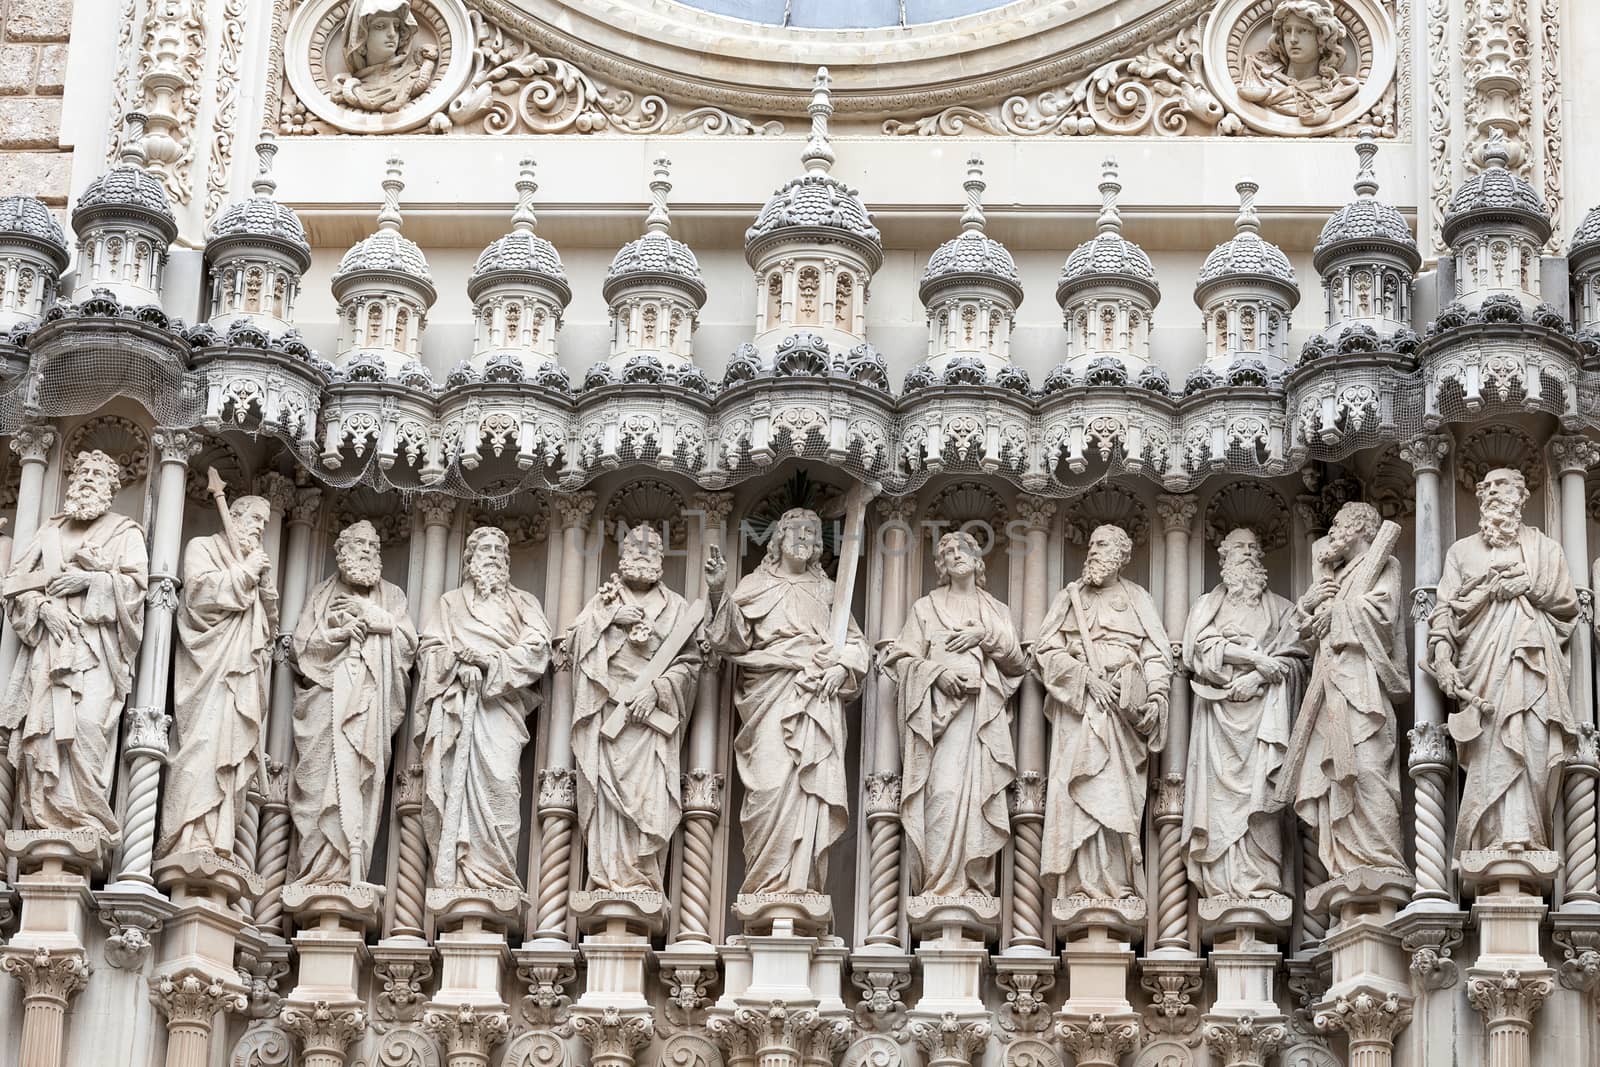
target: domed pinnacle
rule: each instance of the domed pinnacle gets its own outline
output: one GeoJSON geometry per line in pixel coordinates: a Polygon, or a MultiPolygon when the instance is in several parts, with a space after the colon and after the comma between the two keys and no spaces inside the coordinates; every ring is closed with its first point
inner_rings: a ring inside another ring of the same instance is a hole
{"type": "Polygon", "coordinates": [[[670,215],[668,205],[668,196],[672,188],[670,177],[671,161],[665,157],[659,157],[653,161],[653,171],[650,186],[652,201],[646,220],[646,232],[666,234],[670,228],[670,215]]]}
{"type": "Polygon", "coordinates": [[[1364,199],[1370,199],[1377,193],[1378,184],[1373,167],[1373,162],[1377,151],[1377,147],[1372,130],[1364,127],[1360,132],[1356,148],[1359,163],[1358,174],[1353,187],[1358,196],[1364,199]]]}
{"type": "Polygon", "coordinates": [[[1235,188],[1240,200],[1240,206],[1236,221],[1236,232],[1257,234],[1260,227],[1260,221],[1255,209],[1255,196],[1259,189],[1258,184],[1248,179],[1243,179],[1236,183],[1235,188]]]}
{"type": "Polygon", "coordinates": [[[270,198],[275,191],[277,183],[272,175],[273,162],[278,149],[274,134],[269,130],[263,130],[255,148],[258,160],[258,172],[252,183],[252,189],[256,195],[270,198]]]}
{"type": "Polygon", "coordinates": [[[402,176],[402,161],[397,157],[391,157],[387,162],[386,174],[382,184],[384,195],[384,204],[377,218],[379,230],[399,231],[402,221],[402,216],[399,205],[399,197],[404,188],[402,176]]]}
{"type": "Polygon", "coordinates": [[[982,208],[981,198],[986,186],[983,176],[983,160],[975,153],[967,162],[967,177],[963,185],[967,198],[967,206],[960,220],[963,231],[983,233],[987,221],[982,208]]]}
{"type": "Polygon", "coordinates": [[[124,123],[119,154],[120,162],[140,167],[146,165],[147,159],[143,144],[143,138],[148,118],[142,111],[130,110],[124,115],[124,123]]]}
{"type": "Polygon", "coordinates": [[[834,109],[831,100],[830,85],[831,79],[826,66],[819,67],[815,76],[812,97],[808,109],[811,119],[810,136],[800,158],[808,173],[825,174],[829,172],[836,158],[829,139],[828,121],[834,109]]]}
{"type": "Polygon", "coordinates": [[[1102,197],[1102,207],[1097,220],[1097,228],[1100,233],[1120,233],[1123,223],[1116,203],[1122,187],[1118,178],[1118,169],[1115,159],[1107,158],[1103,163],[1102,179],[1098,187],[1102,197]]]}
{"type": "Polygon", "coordinates": [[[535,178],[535,161],[530,158],[525,158],[519,162],[519,176],[515,184],[518,195],[518,201],[511,217],[513,232],[532,233],[536,226],[537,220],[534,204],[534,196],[538,187],[535,178]]]}

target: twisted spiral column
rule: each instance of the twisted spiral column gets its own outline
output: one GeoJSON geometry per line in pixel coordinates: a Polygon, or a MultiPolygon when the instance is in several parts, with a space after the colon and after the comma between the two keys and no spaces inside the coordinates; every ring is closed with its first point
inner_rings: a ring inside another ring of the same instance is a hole
{"type": "Polygon", "coordinates": [[[1186,865],[1181,839],[1184,778],[1178,774],[1167,774],[1158,782],[1155,812],[1159,856],[1156,948],[1188,949],[1189,907],[1186,865]]]}
{"type": "Polygon", "coordinates": [[[125,804],[119,878],[148,881],[153,862],[160,794],[161,773],[168,756],[170,716],[154,707],[132,707],[126,712],[127,734],[124,754],[130,768],[125,804]]]}
{"type": "Polygon", "coordinates": [[[683,827],[682,880],[680,892],[680,920],[676,940],[710,942],[712,885],[714,874],[714,835],[721,808],[721,791],[725,777],[707,769],[698,768],[683,775],[681,785],[684,808],[683,827]]]}
{"type": "Polygon", "coordinates": [[[1433,899],[1448,903],[1452,900],[1448,843],[1446,784],[1450,779],[1452,762],[1447,734],[1442,724],[1423,722],[1414,727],[1409,733],[1408,771],[1415,784],[1415,867],[1416,887],[1413,900],[1433,899]]]}
{"type": "MultiPolygon", "coordinates": [[[[247,795],[245,804],[240,814],[235,836],[235,860],[248,870],[256,871],[257,853],[260,833],[261,795],[253,789],[247,795]]],[[[245,919],[254,921],[255,903],[247,894],[238,902],[245,919]]]]}
{"type": "MultiPolygon", "coordinates": [[[[1181,644],[1173,643],[1169,649],[1171,667],[1166,742],[1160,758],[1161,773],[1156,788],[1157,899],[1157,949],[1170,953],[1193,954],[1189,935],[1189,885],[1181,835],[1185,776],[1187,772],[1190,725],[1189,679],[1182,660],[1181,644]]],[[[1164,542],[1164,573],[1162,593],[1162,621],[1170,638],[1180,641],[1185,631],[1190,600],[1189,549],[1191,535],[1199,510],[1197,497],[1191,494],[1166,494],[1156,497],[1156,511],[1164,542]]]]}
{"type": "Polygon", "coordinates": [[[1564,789],[1566,816],[1566,878],[1564,901],[1600,901],[1600,870],[1597,865],[1596,830],[1596,781],[1600,774],[1600,738],[1594,725],[1580,723],[1577,747],[1568,760],[1564,789]]]}
{"type": "MultiPolygon", "coordinates": [[[[1319,854],[1315,833],[1309,825],[1299,822],[1300,857],[1299,870],[1302,901],[1305,891],[1329,880],[1329,874],[1319,854]]],[[[1325,918],[1302,906],[1299,912],[1299,922],[1295,941],[1302,947],[1312,942],[1319,942],[1327,935],[1327,924],[1325,918]]]]}
{"type": "Polygon", "coordinates": [[[541,831],[535,937],[565,940],[571,883],[575,809],[575,775],[572,770],[546,769],[539,773],[539,802],[541,831]]]}
{"type": "Polygon", "coordinates": [[[397,869],[394,882],[395,906],[391,936],[422,938],[424,931],[427,873],[426,848],[421,816],[423,783],[423,766],[419,763],[407,765],[400,778],[395,810],[395,819],[398,830],[397,869]]]}
{"type": "Polygon", "coordinates": [[[1045,888],[1041,872],[1043,814],[1046,784],[1042,775],[1035,771],[1019,774],[1013,785],[1011,798],[1012,836],[1014,849],[1011,946],[1046,948],[1045,927],[1045,888]]]}
{"type": "Polygon", "coordinates": [[[282,931],[284,919],[282,892],[287,880],[291,832],[291,823],[287,799],[286,765],[282,762],[269,757],[267,771],[267,793],[262,803],[262,828],[256,866],[263,879],[264,889],[256,904],[255,921],[258,928],[269,931],[282,931]]]}
{"type": "Polygon", "coordinates": [[[901,827],[900,818],[901,776],[897,773],[880,772],[868,776],[866,817],[869,837],[867,943],[898,946],[901,857],[901,827]]]}

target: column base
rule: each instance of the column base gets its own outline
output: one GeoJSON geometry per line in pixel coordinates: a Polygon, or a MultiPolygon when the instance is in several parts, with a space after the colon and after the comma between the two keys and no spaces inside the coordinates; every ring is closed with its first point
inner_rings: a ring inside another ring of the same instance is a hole
{"type": "Polygon", "coordinates": [[[491,1015],[507,1011],[500,991],[512,955],[500,927],[504,922],[515,919],[521,895],[507,892],[506,899],[463,890],[429,890],[428,906],[435,914],[438,933],[434,943],[440,957],[440,984],[428,1010],[468,1009],[491,1015]]]}
{"type": "Polygon", "coordinates": [[[964,938],[962,924],[956,922],[945,927],[940,938],[923,940],[916,951],[922,977],[922,992],[911,1014],[915,1017],[938,1019],[948,1012],[962,1018],[988,1017],[982,998],[982,978],[989,961],[984,942],[964,938]]]}
{"type": "Polygon", "coordinates": [[[632,919],[619,917],[608,920],[602,930],[585,935],[579,949],[586,964],[586,987],[573,1007],[574,1014],[593,1014],[609,1010],[631,1013],[649,1013],[651,1006],[645,995],[645,969],[651,953],[650,939],[645,934],[634,932],[632,919]]]}
{"type": "Polygon", "coordinates": [[[1082,1020],[1098,1014],[1109,1019],[1134,1015],[1126,993],[1127,980],[1134,958],[1131,945],[1103,926],[1091,926],[1081,936],[1064,944],[1062,955],[1068,979],[1068,995],[1061,1012],[1062,1016],[1082,1020]]]}

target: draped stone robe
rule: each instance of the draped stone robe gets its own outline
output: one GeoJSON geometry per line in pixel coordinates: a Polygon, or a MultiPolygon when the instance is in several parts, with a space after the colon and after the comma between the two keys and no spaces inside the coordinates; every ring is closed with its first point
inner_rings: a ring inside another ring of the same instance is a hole
{"type": "Polygon", "coordinates": [[[6,616],[22,645],[0,709],[0,725],[11,731],[7,760],[17,770],[16,801],[25,829],[91,829],[115,840],[120,827],[108,800],[115,765],[117,729],[129,693],[142,632],[148,571],[145,541],[139,525],[127,517],[109,512],[84,525],[58,515],[43,526],[7,575],[6,589],[21,589],[7,599],[6,616]],[[41,619],[40,608],[47,599],[56,599],[72,613],[80,628],[64,641],[56,641],[41,619]],[[43,586],[68,570],[88,572],[90,585],[78,594],[48,598],[43,586]],[[98,552],[110,571],[91,570],[77,560],[79,552],[98,552]]]}
{"type": "MultiPolygon", "coordinates": [[[[1401,564],[1396,558],[1387,558],[1371,591],[1357,594],[1352,582],[1362,556],[1333,568],[1320,561],[1314,566],[1313,583],[1329,573],[1339,577],[1340,587],[1331,602],[1331,629],[1319,642],[1311,635],[1311,616],[1296,610],[1303,639],[1316,645],[1316,659],[1299,714],[1312,720],[1304,732],[1297,726],[1295,741],[1304,736],[1303,749],[1292,744],[1278,792],[1279,801],[1292,798],[1297,815],[1316,830],[1320,858],[1334,879],[1358,867],[1406,870],[1401,848],[1400,801],[1393,702],[1410,692],[1402,614],[1401,564]]],[[[1324,540],[1318,540],[1313,556],[1320,557],[1324,540]]]]}
{"type": "Polygon", "coordinates": [[[658,709],[671,718],[672,730],[663,732],[644,722],[628,722],[614,739],[604,738],[600,729],[616,705],[616,698],[631,686],[690,607],[682,596],[659,583],[642,592],[623,584],[616,598],[594,597],[576,621],[571,641],[575,675],[572,735],[577,772],[578,816],[584,833],[590,888],[614,892],[662,890],[669,845],[681,813],[679,751],[683,731],[694,706],[702,658],[693,635],[654,684],[658,709]],[[627,604],[642,608],[651,637],[642,646],[629,639],[630,627],[613,623],[616,613],[627,604]]]}
{"type": "Polygon", "coordinates": [[[1059,876],[1058,895],[1115,899],[1139,894],[1144,883],[1141,840],[1149,753],[1165,746],[1165,716],[1144,734],[1136,726],[1147,696],[1169,692],[1170,643],[1150,594],[1133,583],[1117,577],[1101,588],[1084,583],[1079,592],[1087,618],[1085,635],[1066,589],[1058,594],[1043,624],[1033,652],[1047,693],[1046,710],[1052,726],[1043,838],[1042,873],[1059,876]],[[1103,710],[1090,699],[1084,638],[1092,642],[1102,670],[1118,691],[1117,707],[1103,710]]]}
{"type": "Polygon", "coordinates": [[[1579,613],[1575,590],[1561,545],[1541,532],[1525,525],[1512,545],[1494,549],[1478,533],[1455,543],[1448,552],[1438,588],[1439,607],[1430,620],[1429,645],[1442,641],[1449,645],[1464,687],[1486,706],[1482,711],[1467,706],[1450,718],[1450,732],[1458,744],[1467,775],[1456,827],[1456,850],[1492,849],[1519,842],[1533,849],[1554,847],[1553,820],[1564,760],[1578,731],[1570,703],[1570,637],[1579,613]],[[1489,575],[1491,565],[1521,563],[1532,586],[1525,596],[1505,601],[1494,599],[1474,581],[1489,575]]]}
{"type": "Polygon", "coordinates": [[[511,587],[484,598],[470,582],[443,595],[434,618],[423,631],[418,656],[416,733],[425,773],[424,830],[434,854],[434,886],[446,888],[519,890],[516,845],[522,823],[520,762],[530,734],[525,721],[542,702],[540,683],[550,660],[549,625],[534,595],[511,587]],[[469,688],[457,676],[457,651],[465,646],[484,654],[489,661],[480,684],[469,688]]]}
{"type": "Polygon", "coordinates": [[[178,636],[173,683],[175,724],[180,745],[171,760],[164,796],[162,852],[212,847],[230,855],[248,789],[262,776],[261,733],[268,700],[272,645],[278,618],[278,599],[269,571],[261,582],[245,566],[222,533],[190,540],[183,557],[183,595],[176,619],[178,636]]]}
{"type": "Polygon", "coordinates": [[[1226,588],[1220,586],[1203,595],[1190,610],[1184,637],[1183,660],[1190,673],[1194,699],[1182,829],[1191,878],[1207,896],[1258,896],[1285,891],[1282,818],[1271,801],[1290,738],[1291,721],[1305,680],[1306,650],[1299,640],[1294,603],[1268,590],[1249,603],[1229,600],[1226,588]],[[1228,695],[1229,686],[1255,668],[1225,661],[1229,647],[1272,657],[1284,671],[1284,678],[1264,685],[1257,697],[1237,701],[1228,695]]]}
{"type": "Polygon", "coordinates": [[[404,593],[395,585],[382,580],[372,589],[361,589],[334,575],[315,588],[292,636],[299,678],[294,705],[294,761],[291,769],[290,804],[298,836],[296,878],[317,883],[342,883],[364,877],[383,810],[384,778],[390,757],[392,737],[404,720],[407,676],[419,641],[409,617],[404,593]],[[332,633],[349,622],[351,615],[332,606],[341,595],[363,600],[392,620],[391,633],[370,632],[357,644],[332,633]],[[352,872],[353,846],[359,844],[364,869],[352,872]]]}
{"type": "Polygon", "coordinates": [[[856,696],[869,659],[868,645],[852,619],[842,659],[849,678],[836,695],[826,699],[811,687],[823,673],[812,657],[831,646],[830,623],[834,584],[816,568],[795,576],[765,563],[723,598],[706,631],[710,646],[726,654],[739,668],[733,697],[741,720],[735,743],[736,766],[745,791],[741,814],[746,870],[742,894],[820,891],[825,884],[828,848],[841,836],[847,824],[848,792],[845,769],[846,728],[842,704],[856,696]]]}

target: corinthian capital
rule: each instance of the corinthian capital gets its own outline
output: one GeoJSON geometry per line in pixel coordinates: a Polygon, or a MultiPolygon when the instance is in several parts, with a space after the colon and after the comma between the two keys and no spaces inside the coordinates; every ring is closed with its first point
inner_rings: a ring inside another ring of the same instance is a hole
{"type": "Polygon", "coordinates": [[[292,507],[295,499],[295,489],[293,481],[281,473],[270,471],[258,475],[253,482],[252,491],[267,500],[272,510],[280,514],[285,513],[292,507]]]}
{"type": "Polygon", "coordinates": [[[1249,1014],[1236,1019],[1220,1019],[1207,1021],[1201,1030],[1204,1043],[1226,1064],[1232,1065],[1262,1067],[1288,1040],[1289,1030],[1281,1019],[1260,1020],[1249,1014]]]}
{"type": "Polygon", "coordinates": [[[1398,451],[1401,459],[1412,467],[1415,472],[1438,472],[1450,450],[1449,438],[1444,435],[1434,434],[1432,435],[1421,435],[1401,445],[1398,451]]]}
{"type": "Polygon", "coordinates": [[[918,1020],[908,1027],[909,1036],[926,1052],[929,1064],[954,1065],[969,1065],[985,1046],[991,1033],[990,1023],[984,1020],[962,1019],[954,1012],[945,1012],[939,1020],[918,1020]]]}
{"type": "Polygon", "coordinates": [[[321,510],[323,494],[321,488],[309,487],[294,492],[292,503],[286,508],[290,523],[302,523],[308,525],[314,523],[321,510]]]}
{"type": "Polygon", "coordinates": [[[360,1008],[352,1005],[330,1006],[325,1000],[311,1004],[285,1004],[278,1018],[282,1026],[299,1037],[307,1054],[320,1053],[342,1058],[351,1042],[361,1037],[368,1029],[368,1014],[360,1008]]]}
{"type": "Polygon", "coordinates": [[[199,434],[187,430],[167,428],[158,428],[150,435],[158,453],[159,461],[163,463],[187,463],[189,459],[198,454],[202,447],[202,439],[199,434]]]}
{"type": "Polygon", "coordinates": [[[167,1018],[170,1023],[185,1023],[210,1025],[219,1011],[242,1013],[248,1009],[248,998],[244,993],[231,989],[220,980],[191,973],[157,975],[151,979],[151,1001],[167,1018]]]}
{"type": "Polygon", "coordinates": [[[1511,969],[1498,972],[1483,972],[1475,968],[1468,971],[1467,991],[1470,1002],[1484,1017],[1488,1026],[1500,1022],[1517,1022],[1528,1025],[1555,989],[1553,971],[1545,969],[1527,972],[1511,969]]]}
{"type": "Polygon", "coordinates": [[[1047,531],[1058,507],[1056,501],[1024,493],[1016,498],[1014,510],[1017,518],[1023,522],[1028,531],[1047,531]]]}
{"type": "Polygon", "coordinates": [[[416,507],[422,518],[424,528],[434,526],[450,526],[457,506],[456,498],[434,493],[429,493],[419,497],[416,507]]]}
{"type": "Polygon", "coordinates": [[[92,969],[83,951],[53,951],[46,947],[9,949],[0,962],[2,968],[22,983],[24,1000],[45,999],[54,1001],[63,1009],[86,984],[92,969]]]}
{"type": "Polygon", "coordinates": [[[575,493],[559,496],[554,499],[554,505],[558,512],[561,528],[565,530],[586,527],[596,507],[596,494],[589,491],[575,493]]]}
{"type": "Polygon", "coordinates": [[[10,439],[10,449],[24,462],[45,462],[57,438],[55,430],[45,424],[31,423],[23,423],[13,432],[10,439]]]}
{"type": "Polygon", "coordinates": [[[422,1026],[424,1030],[437,1036],[445,1046],[447,1059],[454,1061],[457,1057],[476,1056],[486,1063],[492,1050],[505,1040],[509,1032],[510,1018],[507,1012],[476,1009],[468,1005],[431,1007],[425,1010],[422,1017],[422,1026]]]}
{"type": "Polygon", "coordinates": [[[1347,1034],[1352,1044],[1364,1044],[1374,1042],[1392,1042],[1397,1034],[1410,1022],[1412,1015],[1411,1001],[1392,992],[1383,997],[1364,991],[1352,996],[1340,996],[1331,1008],[1318,1012],[1315,1018],[1315,1026],[1320,1030],[1342,1030],[1347,1034]]]}
{"type": "Polygon", "coordinates": [[[1156,508],[1162,532],[1187,531],[1191,529],[1198,510],[1198,498],[1191,494],[1163,494],[1156,497],[1156,508]]]}
{"type": "Polygon", "coordinates": [[[607,1006],[598,1014],[574,1014],[571,1021],[576,1034],[590,1045],[592,1058],[596,1061],[615,1062],[619,1060],[632,1061],[635,1053],[649,1043],[654,1033],[654,1022],[648,1015],[624,1014],[616,1006],[607,1006]]]}
{"type": "Polygon", "coordinates": [[[733,509],[734,499],[733,493],[721,492],[706,492],[697,494],[691,499],[691,507],[704,513],[704,522],[709,527],[725,527],[733,509]]]}
{"type": "Polygon", "coordinates": [[[1574,473],[1583,474],[1593,467],[1600,464],[1600,444],[1586,437],[1579,435],[1565,435],[1552,438],[1550,442],[1550,448],[1553,465],[1560,474],[1574,473]]]}

